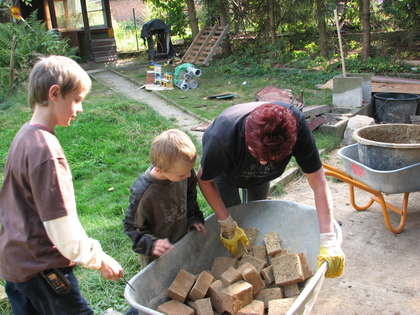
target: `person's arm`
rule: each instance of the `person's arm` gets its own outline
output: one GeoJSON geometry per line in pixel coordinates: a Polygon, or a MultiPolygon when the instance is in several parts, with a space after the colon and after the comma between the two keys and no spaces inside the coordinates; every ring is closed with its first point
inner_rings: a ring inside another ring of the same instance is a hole
{"type": "Polygon", "coordinates": [[[132,248],[135,253],[141,254],[152,255],[153,248],[154,244],[158,238],[151,234],[150,230],[146,229],[145,227],[141,229],[137,228],[134,223],[135,213],[137,209],[133,207],[129,207],[126,212],[123,222],[124,232],[132,241],[132,248]]]}
{"type": "Polygon", "coordinates": [[[48,236],[52,242],[64,257],[74,262],[79,263],[86,268],[99,270],[104,278],[116,280],[122,277],[123,273],[122,267],[114,259],[103,252],[100,244],[98,241],[88,237],[84,229],[81,225],[76,212],[71,212],[69,215],[56,219],[43,222],[45,228],[48,236]]]}
{"type": "Polygon", "coordinates": [[[199,231],[205,233],[205,229],[203,229],[205,221],[204,216],[198,204],[197,199],[197,178],[194,168],[191,171],[191,176],[187,179],[187,228],[188,232],[192,227],[197,227],[201,224],[199,231]]]}
{"type": "Polygon", "coordinates": [[[238,241],[241,241],[245,246],[249,246],[249,241],[246,235],[242,229],[238,227],[237,223],[233,219],[227,210],[221,197],[218,189],[216,184],[214,180],[209,180],[207,181],[201,180],[202,169],[200,165],[197,176],[199,185],[202,192],[208,203],[215,213],[218,219],[221,229],[220,238],[223,244],[228,250],[232,255],[236,254],[238,247],[238,241]]]}
{"type": "Polygon", "coordinates": [[[305,175],[314,194],[315,201],[315,205],[317,212],[319,221],[320,231],[322,233],[329,233],[333,232],[333,204],[332,199],[331,192],[329,188],[327,180],[325,176],[324,169],[322,167],[317,171],[311,174],[305,173],[305,175]]]}
{"type": "Polygon", "coordinates": [[[225,206],[218,189],[216,184],[214,180],[201,180],[202,169],[200,164],[198,171],[197,178],[200,189],[204,196],[206,200],[216,215],[219,220],[226,220],[230,215],[225,206]]]}
{"type": "Polygon", "coordinates": [[[319,170],[313,173],[305,173],[311,188],[314,193],[316,210],[317,211],[320,229],[320,253],[317,258],[318,269],[324,262],[328,262],[328,268],[325,275],[326,277],[333,278],[341,275],[344,269],[345,263],[345,256],[338,243],[336,237],[333,227],[333,205],[331,193],[326,179],[323,167],[322,166],[319,170]]]}

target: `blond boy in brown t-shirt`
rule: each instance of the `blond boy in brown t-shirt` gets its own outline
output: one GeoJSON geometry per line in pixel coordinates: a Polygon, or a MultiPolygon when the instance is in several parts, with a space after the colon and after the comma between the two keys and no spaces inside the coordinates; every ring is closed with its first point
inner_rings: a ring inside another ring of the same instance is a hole
{"type": "Polygon", "coordinates": [[[31,120],[20,128],[10,147],[4,173],[4,181],[0,194],[0,222],[2,226],[0,232],[0,277],[6,280],[5,288],[14,314],[94,314],[80,293],[77,280],[72,270],[77,263],[88,269],[97,269],[105,279],[117,280],[123,276],[123,271],[118,262],[103,252],[99,242],[88,237],[78,219],[71,173],[64,153],[54,131],[55,126],[67,127],[82,110],[82,101],[90,91],[91,81],[87,73],[73,60],[62,56],[51,56],[40,59],[34,66],[29,76],[28,100],[33,112],[31,120]]]}

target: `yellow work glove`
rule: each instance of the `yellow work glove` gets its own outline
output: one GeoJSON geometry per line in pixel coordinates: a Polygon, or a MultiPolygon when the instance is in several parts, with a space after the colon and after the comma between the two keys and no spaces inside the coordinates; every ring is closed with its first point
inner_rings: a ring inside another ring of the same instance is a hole
{"type": "Polygon", "coordinates": [[[223,244],[229,252],[233,255],[235,255],[238,249],[238,241],[241,241],[244,246],[249,246],[249,241],[243,229],[239,228],[237,224],[230,215],[227,219],[223,220],[218,220],[221,227],[220,238],[223,244]]]}
{"type": "Polygon", "coordinates": [[[237,226],[238,228],[237,224],[230,215],[229,216],[227,219],[223,220],[218,220],[219,223],[221,227],[221,234],[222,234],[224,238],[231,239],[235,234],[237,226]]]}
{"type": "Polygon", "coordinates": [[[220,238],[223,244],[228,251],[233,255],[237,253],[238,248],[238,244],[239,240],[244,246],[248,246],[249,245],[249,241],[243,229],[238,227],[236,227],[235,233],[233,237],[229,239],[223,237],[222,232],[220,234],[220,238]]]}
{"type": "Polygon", "coordinates": [[[329,278],[333,278],[337,277],[341,275],[344,269],[345,263],[345,256],[343,252],[337,243],[335,233],[321,233],[320,236],[320,253],[318,257],[317,263],[318,269],[325,260],[328,264],[328,268],[326,272],[325,277],[329,278]]]}

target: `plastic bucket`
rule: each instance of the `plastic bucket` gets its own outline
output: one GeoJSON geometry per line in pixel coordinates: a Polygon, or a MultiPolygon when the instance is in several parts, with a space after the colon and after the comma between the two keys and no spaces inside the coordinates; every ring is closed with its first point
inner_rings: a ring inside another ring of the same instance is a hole
{"type": "Polygon", "coordinates": [[[380,124],[360,128],[354,131],[353,136],[358,144],[359,162],[375,170],[394,170],[409,166],[420,162],[420,125],[412,124],[380,124]]]}
{"type": "Polygon", "coordinates": [[[410,116],[415,115],[417,110],[418,103],[420,96],[416,94],[390,93],[378,93],[374,95],[375,103],[375,118],[377,122],[396,123],[410,123],[410,116]]]}

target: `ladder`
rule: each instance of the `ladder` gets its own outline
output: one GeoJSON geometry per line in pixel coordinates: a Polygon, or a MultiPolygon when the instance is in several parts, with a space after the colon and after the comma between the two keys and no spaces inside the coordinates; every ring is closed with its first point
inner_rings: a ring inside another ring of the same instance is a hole
{"type": "Polygon", "coordinates": [[[200,31],[197,35],[192,43],[182,58],[183,63],[199,64],[203,64],[208,66],[214,55],[217,51],[224,38],[230,29],[231,25],[229,24],[225,26],[216,25],[212,26],[205,25],[200,31]]]}

